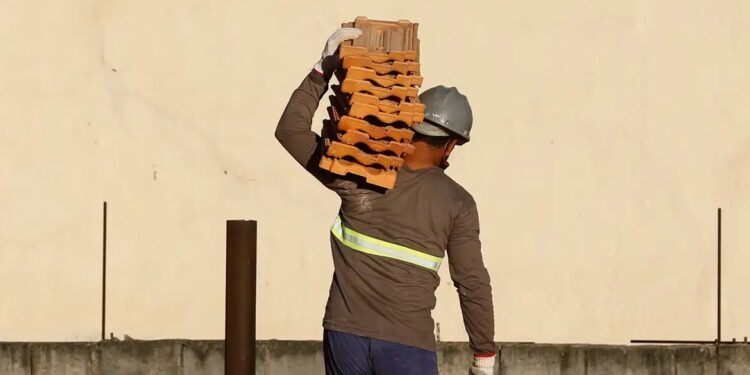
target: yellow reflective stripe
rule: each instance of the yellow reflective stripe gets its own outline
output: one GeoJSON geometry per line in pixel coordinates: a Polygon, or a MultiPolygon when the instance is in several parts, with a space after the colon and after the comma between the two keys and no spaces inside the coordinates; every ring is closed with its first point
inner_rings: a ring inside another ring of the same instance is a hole
{"type": "Polygon", "coordinates": [[[442,258],[433,256],[428,254],[399,245],[374,238],[357,232],[342,225],[340,217],[337,217],[331,229],[332,234],[341,242],[345,245],[357,251],[373,255],[404,261],[409,263],[436,271],[438,270],[442,262],[442,258]]]}

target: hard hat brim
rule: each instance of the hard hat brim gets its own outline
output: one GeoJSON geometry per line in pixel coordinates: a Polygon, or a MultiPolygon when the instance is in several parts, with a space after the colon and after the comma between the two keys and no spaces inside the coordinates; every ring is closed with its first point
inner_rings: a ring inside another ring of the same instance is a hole
{"type": "Polygon", "coordinates": [[[428,120],[424,120],[423,122],[417,125],[412,126],[412,128],[415,132],[426,136],[443,137],[454,136],[459,139],[459,145],[469,142],[469,138],[459,134],[453,132],[446,129],[439,125],[430,123],[428,120]]]}
{"type": "Polygon", "coordinates": [[[423,135],[427,136],[442,137],[447,137],[452,134],[439,127],[431,124],[426,121],[424,121],[421,123],[413,126],[412,129],[416,132],[423,135]]]}

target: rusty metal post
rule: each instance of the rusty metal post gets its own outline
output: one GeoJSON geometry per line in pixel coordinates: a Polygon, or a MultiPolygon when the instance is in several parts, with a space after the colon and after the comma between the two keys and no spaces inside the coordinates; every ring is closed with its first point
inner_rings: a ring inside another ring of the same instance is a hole
{"type": "Polygon", "coordinates": [[[225,326],[225,375],[255,375],[256,291],[257,228],[257,221],[231,220],[227,222],[226,245],[226,295],[225,326]]]}

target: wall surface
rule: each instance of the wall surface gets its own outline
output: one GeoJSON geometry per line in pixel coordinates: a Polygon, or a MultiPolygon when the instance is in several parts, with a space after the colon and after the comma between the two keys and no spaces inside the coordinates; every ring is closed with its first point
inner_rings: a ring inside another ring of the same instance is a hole
{"type": "MultiPolygon", "coordinates": [[[[0,343],[0,375],[101,375],[224,375],[224,344],[220,341],[163,340],[159,341],[135,341],[92,343],[0,343]]],[[[715,346],[663,346],[659,347],[568,345],[501,345],[499,359],[496,363],[495,374],[504,375],[737,375],[750,373],[750,345],[722,346],[717,353],[715,346]]],[[[277,375],[320,374],[324,373],[322,343],[310,341],[270,341],[257,343],[256,375],[277,375]]],[[[463,375],[468,372],[471,356],[467,343],[441,343],[437,352],[441,375],[463,375]]]]}
{"type": "MultiPolygon", "coordinates": [[[[259,220],[258,336],[267,339],[320,339],[321,320],[332,273],[327,230],[337,210],[338,199],[315,182],[276,143],[272,131],[291,92],[317,59],[327,36],[341,23],[362,14],[377,19],[408,19],[419,22],[425,87],[441,84],[458,86],[471,100],[475,117],[473,141],[455,152],[448,173],[474,194],[480,208],[486,264],[493,278],[498,341],[626,343],[631,338],[711,339],[715,336],[715,208],[725,207],[724,335],[740,337],[750,334],[747,264],[750,260],[750,4],[747,0],[497,1],[379,1],[377,8],[358,1],[148,0],[3,0],[0,9],[0,341],[87,341],[99,339],[101,201],[110,202],[109,241],[108,329],[118,337],[219,339],[223,337],[224,220],[246,218],[259,220]]],[[[444,266],[435,314],[442,340],[466,340],[455,292],[444,266]]]]}

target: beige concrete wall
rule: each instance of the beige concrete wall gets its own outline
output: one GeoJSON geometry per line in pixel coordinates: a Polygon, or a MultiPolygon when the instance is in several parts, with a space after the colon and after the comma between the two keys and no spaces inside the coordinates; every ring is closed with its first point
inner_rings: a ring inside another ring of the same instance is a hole
{"type": "MultiPolygon", "coordinates": [[[[223,334],[224,219],[251,218],[260,220],[259,331],[260,338],[317,339],[331,275],[327,229],[337,210],[337,199],[304,173],[273,140],[273,129],[289,95],[318,57],[326,37],[342,22],[361,15],[384,19],[406,18],[421,22],[422,58],[426,85],[456,85],[470,97],[475,113],[474,141],[456,152],[449,172],[475,195],[481,211],[485,259],[494,281],[498,340],[622,343],[631,338],[710,339],[714,333],[715,209],[725,207],[725,336],[750,334],[747,266],[750,258],[750,8],[745,0],[513,1],[381,1],[377,9],[363,2],[71,0],[61,1],[0,1],[0,340],[90,340],[99,337],[101,201],[110,201],[109,331],[139,338],[220,338],[223,334]]],[[[445,268],[435,316],[444,340],[465,340],[459,308],[445,268]]]]}

